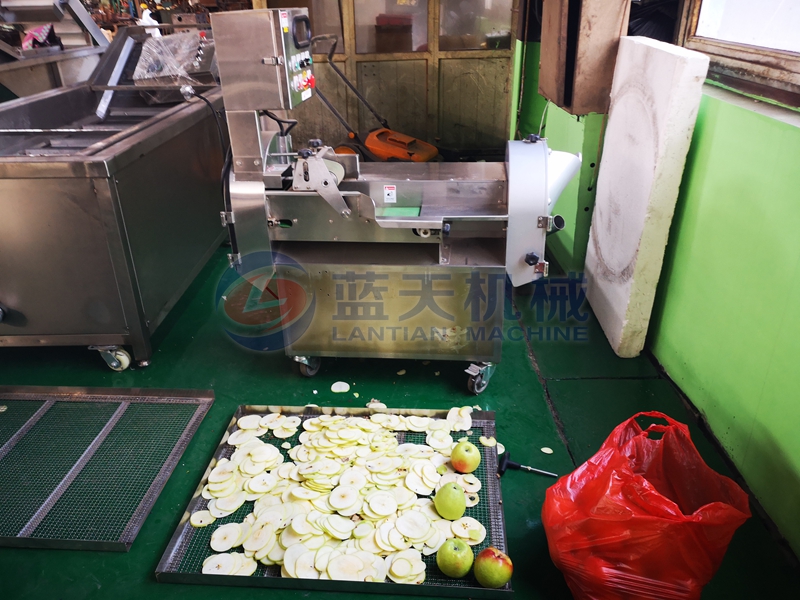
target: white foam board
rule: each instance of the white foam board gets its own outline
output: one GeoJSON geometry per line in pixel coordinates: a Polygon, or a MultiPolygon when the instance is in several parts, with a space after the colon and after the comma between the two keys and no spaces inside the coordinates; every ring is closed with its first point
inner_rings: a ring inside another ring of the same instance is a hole
{"type": "Polygon", "coordinates": [[[586,259],[587,297],[614,351],[621,357],[637,357],[644,345],[670,227],[710,59],[703,54],[643,37],[621,37],[612,86],[610,107],[597,183],[597,191],[586,259]]]}

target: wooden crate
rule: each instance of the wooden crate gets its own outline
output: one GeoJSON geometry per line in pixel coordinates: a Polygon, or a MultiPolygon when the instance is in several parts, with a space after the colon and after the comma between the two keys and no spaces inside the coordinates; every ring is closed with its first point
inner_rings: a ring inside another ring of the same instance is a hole
{"type": "Polygon", "coordinates": [[[575,115],[607,112],[615,62],[620,36],[627,34],[630,0],[543,0],[539,93],[562,108],[575,115]]]}

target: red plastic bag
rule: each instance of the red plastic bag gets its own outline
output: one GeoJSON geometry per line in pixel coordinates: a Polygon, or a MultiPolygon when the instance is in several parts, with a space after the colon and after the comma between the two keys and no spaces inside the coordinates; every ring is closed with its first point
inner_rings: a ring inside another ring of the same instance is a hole
{"type": "Polygon", "coordinates": [[[698,599],[704,586],[718,569],[735,530],[750,517],[748,496],[734,481],[717,473],[705,464],[691,440],[688,427],[659,412],[642,412],[617,426],[597,453],[571,474],[562,478],[547,490],[542,515],[551,557],[563,574],[576,600],[698,599]],[[644,432],[635,419],[641,416],[665,419],[669,425],[651,424],[644,432]],[[662,439],[653,439],[652,433],[663,433],[662,439]]]}

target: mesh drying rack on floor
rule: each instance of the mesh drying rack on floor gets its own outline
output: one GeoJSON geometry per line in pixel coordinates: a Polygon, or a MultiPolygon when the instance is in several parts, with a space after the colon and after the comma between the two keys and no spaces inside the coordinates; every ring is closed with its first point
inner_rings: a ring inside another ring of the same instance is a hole
{"type": "MultiPolygon", "coordinates": [[[[190,521],[192,514],[207,510],[212,499],[207,487],[212,469],[230,459],[236,449],[229,441],[239,443],[244,433],[248,441],[254,437],[238,426],[240,418],[250,415],[266,416],[274,413],[297,418],[297,428],[292,435],[263,427],[256,438],[280,450],[279,463],[294,466],[290,454],[309,434],[308,420],[323,416],[363,417],[368,419],[377,413],[368,408],[273,406],[242,405],[237,408],[224,435],[157,568],[156,577],[161,582],[263,587],[369,593],[481,598],[509,598],[512,592],[510,583],[498,589],[481,588],[471,573],[462,579],[453,579],[445,576],[437,567],[435,553],[422,557],[425,567],[425,581],[421,586],[372,581],[342,581],[319,579],[290,578],[281,573],[282,566],[259,564],[250,577],[203,573],[204,561],[216,553],[210,545],[212,535],[217,528],[230,523],[244,523],[255,508],[254,501],[246,501],[232,512],[204,527],[193,527],[190,521]]],[[[453,439],[466,437],[481,450],[481,463],[473,474],[480,482],[480,502],[466,509],[464,516],[477,520],[485,529],[485,537],[472,547],[476,554],[490,545],[507,552],[500,482],[497,473],[497,458],[496,447],[483,446],[479,441],[480,437],[495,437],[494,412],[475,411],[471,415],[471,425],[466,432],[452,432],[453,439]]],[[[379,414],[446,420],[448,410],[388,409],[379,414]]],[[[400,444],[426,445],[426,433],[415,431],[397,431],[395,435],[400,444]]],[[[233,548],[231,552],[241,552],[243,548],[233,548]]]]}
{"type": "Polygon", "coordinates": [[[213,402],[211,391],[99,388],[0,387],[0,507],[0,542],[1,546],[127,551],[198,426],[213,402]]]}

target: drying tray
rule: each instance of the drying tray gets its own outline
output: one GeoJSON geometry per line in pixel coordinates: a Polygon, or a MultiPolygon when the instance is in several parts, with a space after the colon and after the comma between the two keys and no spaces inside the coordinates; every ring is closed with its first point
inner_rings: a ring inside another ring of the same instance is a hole
{"type": "Polygon", "coordinates": [[[0,387],[0,508],[0,546],[127,551],[202,419],[213,402],[213,393],[204,391],[100,388],[0,387]]]}
{"type": "MultiPolygon", "coordinates": [[[[463,579],[452,579],[443,575],[437,567],[434,554],[423,558],[427,566],[425,583],[421,585],[370,582],[294,579],[280,577],[280,567],[259,565],[253,576],[207,575],[201,572],[203,560],[214,553],[209,544],[212,533],[219,526],[231,522],[239,523],[253,510],[254,502],[247,502],[234,513],[205,528],[195,528],[188,522],[192,513],[206,508],[208,501],[200,496],[212,467],[222,458],[229,458],[235,449],[225,442],[231,433],[237,429],[238,418],[250,414],[266,414],[277,412],[290,416],[295,415],[304,420],[325,414],[368,417],[376,411],[364,408],[315,407],[242,405],[237,408],[224,435],[157,568],[156,577],[159,582],[301,589],[324,591],[479,598],[510,598],[512,591],[510,583],[499,589],[481,588],[471,573],[463,579]]],[[[472,548],[476,554],[490,545],[507,552],[500,482],[497,472],[496,447],[484,447],[479,442],[479,436],[494,437],[496,432],[493,412],[474,411],[472,415],[471,435],[467,436],[467,432],[454,432],[454,438],[467,437],[481,450],[482,459],[479,467],[474,473],[482,482],[481,501],[475,507],[467,508],[465,514],[480,521],[487,529],[486,540],[472,548]]],[[[447,410],[389,409],[380,412],[409,416],[424,416],[442,419],[446,418],[447,410]]],[[[289,462],[288,452],[280,446],[288,440],[294,447],[302,430],[301,426],[296,435],[288,439],[280,439],[273,436],[271,431],[259,439],[277,447],[289,462]]],[[[425,444],[425,433],[397,432],[399,442],[425,444]]]]}

